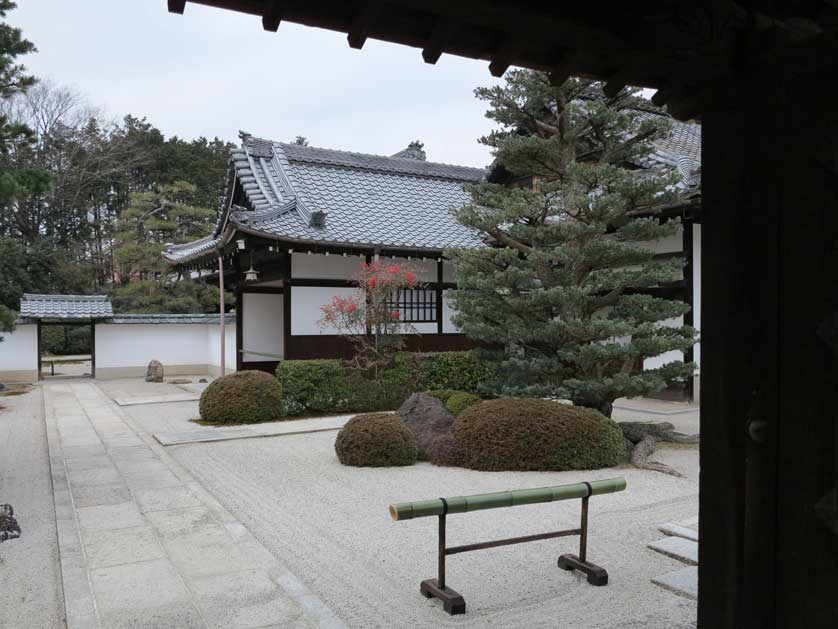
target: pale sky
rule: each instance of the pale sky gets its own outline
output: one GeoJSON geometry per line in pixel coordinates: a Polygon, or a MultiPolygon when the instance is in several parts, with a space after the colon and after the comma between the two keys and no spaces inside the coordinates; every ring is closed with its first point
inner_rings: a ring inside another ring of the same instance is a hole
{"type": "Polygon", "coordinates": [[[493,126],[484,116],[485,106],[473,97],[473,88],[498,82],[488,73],[488,63],[444,55],[434,67],[424,63],[419,50],[368,40],[362,52],[349,48],[344,34],[283,23],[276,34],[263,31],[260,18],[187,4],[185,15],[168,14],[166,0],[18,0],[19,7],[6,18],[37,46],[38,52],[22,59],[32,73],[73,87],[113,118],[129,113],[146,118],[165,133],[189,139],[202,135],[238,142],[237,130],[284,142],[303,134],[315,146],[388,155],[401,150],[414,138],[424,142],[428,160],[481,167],[490,162],[490,151],[476,141],[493,126]]]}

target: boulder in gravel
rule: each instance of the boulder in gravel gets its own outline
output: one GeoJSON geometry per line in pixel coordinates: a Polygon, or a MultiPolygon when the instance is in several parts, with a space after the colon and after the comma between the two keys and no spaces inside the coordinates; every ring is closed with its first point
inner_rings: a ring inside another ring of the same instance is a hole
{"type": "Polygon", "coordinates": [[[153,360],[148,364],[145,380],[147,382],[164,382],[164,368],[161,362],[153,360]]]}
{"type": "Polygon", "coordinates": [[[619,422],[619,425],[623,432],[625,438],[635,444],[643,441],[645,437],[650,436],[656,441],[660,441],[685,444],[698,444],[700,439],[699,435],[686,435],[675,431],[673,423],[667,422],[619,422]]]}
{"type": "Polygon", "coordinates": [[[438,465],[454,466],[461,465],[464,458],[462,451],[453,433],[454,416],[449,412],[438,398],[422,393],[417,393],[410,396],[397,411],[407,426],[415,434],[418,452],[418,460],[426,460],[438,465]]]}

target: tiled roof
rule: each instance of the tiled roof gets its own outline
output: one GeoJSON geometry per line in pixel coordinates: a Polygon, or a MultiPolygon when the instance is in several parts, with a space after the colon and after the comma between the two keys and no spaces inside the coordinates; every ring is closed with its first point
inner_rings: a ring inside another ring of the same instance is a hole
{"type": "Polygon", "coordinates": [[[183,244],[175,245],[169,245],[167,249],[163,252],[163,257],[167,260],[174,263],[180,263],[197,258],[201,257],[217,248],[222,243],[222,238],[210,235],[204,238],[183,244]]]}
{"type": "Polygon", "coordinates": [[[248,204],[247,208],[234,206],[222,217],[213,236],[191,243],[169,247],[163,254],[172,263],[183,263],[202,256],[224,242],[224,228],[235,228],[293,242],[300,241],[352,246],[433,250],[480,244],[477,234],[457,222],[449,211],[471,201],[462,184],[483,180],[486,170],[400,157],[389,157],[279,143],[247,137],[243,147],[232,152],[233,173],[240,183],[248,204]]]}
{"type": "Polygon", "coordinates": [[[30,319],[63,319],[70,320],[111,318],[113,314],[110,298],[102,295],[60,295],[24,294],[21,300],[20,317],[30,319]]]}
{"type": "MultiPolygon", "coordinates": [[[[110,319],[105,323],[124,324],[220,324],[220,314],[119,314],[110,319]]],[[[235,323],[236,318],[234,313],[227,313],[225,316],[225,323],[235,323]]]]}

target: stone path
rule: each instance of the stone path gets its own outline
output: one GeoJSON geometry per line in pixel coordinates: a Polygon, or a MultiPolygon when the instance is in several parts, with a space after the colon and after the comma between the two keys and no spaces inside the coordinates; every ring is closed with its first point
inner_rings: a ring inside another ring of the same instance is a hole
{"type": "Polygon", "coordinates": [[[92,382],[45,384],[43,390],[67,622],[69,629],[95,627],[344,627],[341,621],[295,576],[282,566],[252,535],[148,435],[138,432],[123,411],[92,382]]]}
{"type": "Polygon", "coordinates": [[[681,596],[696,600],[698,595],[698,543],[697,520],[673,524],[664,524],[658,529],[668,536],[649,544],[648,548],[677,560],[686,566],[653,578],[652,582],[681,596]]]}

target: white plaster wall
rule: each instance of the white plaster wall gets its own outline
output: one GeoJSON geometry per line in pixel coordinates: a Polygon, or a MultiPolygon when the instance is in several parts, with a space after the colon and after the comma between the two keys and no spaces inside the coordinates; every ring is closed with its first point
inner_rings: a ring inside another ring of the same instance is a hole
{"type": "MultiPolygon", "coordinates": [[[[285,297],[281,294],[245,293],[241,296],[243,301],[242,316],[243,330],[242,349],[282,356],[284,355],[283,312],[283,301],[285,297]]],[[[275,358],[255,355],[244,352],[243,361],[265,361],[276,360],[275,358]]]]}
{"type": "Polygon", "coordinates": [[[332,254],[328,256],[320,254],[293,253],[291,266],[292,278],[307,279],[337,279],[344,280],[353,279],[360,269],[360,265],[366,259],[354,254],[345,256],[332,254]]]}
{"type": "MultiPolygon", "coordinates": [[[[643,365],[644,370],[655,369],[674,361],[684,361],[684,356],[683,352],[676,350],[672,350],[656,356],[645,359],[643,365]]],[[[666,325],[672,327],[683,326],[683,316],[680,317],[674,318],[662,322],[662,325],[666,325]]]]}
{"type": "Polygon", "coordinates": [[[443,319],[443,333],[458,333],[459,329],[451,322],[451,317],[454,312],[449,295],[450,291],[443,291],[443,307],[442,311],[443,319]]]}
{"type": "Polygon", "coordinates": [[[454,264],[448,261],[443,261],[443,282],[455,282],[454,271],[454,264]]]}
{"type": "Polygon", "coordinates": [[[309,287],[293,286],[291,290],[291,335],[307,335],[336,334],[339,332],[332,327],[323,328],[318,323],[322,317],[321,307],[330,303],[334,296],[349,297],[355,294],[356,289],[351,287],[309,287]]]}
{"type": "Polygon", "coordinates": [[[0,337],[4,338],[0,345],[0,372],[9,371],[37,371],[38,362],[37,329],[37,324],[18,324],[14,332],[0,332],[0,337]]]}
{"type": "MultiPolygon", "coordinates": [[[[205,354],[205,358],[204,362],[209,366],[211,373],[215,374],[220,370],[221,362],[220,324],[216,325],[209,325],[193,326],[203,328],[204,333],[203,344],[205,354]]],[[[228,323],[225,327],[225,367],[227,374],[236,370],[236,327],[235,323],[228,323]]],[[[182,327],[192,327],[190,326],[179,326],[182,327]]]]}
{"type": "MultiPolygon", "coordinates": [[[[702,259],[701,254],[701,241],[702,235],[701,224],[693,224],[693,324],[700,334],[701,324],[701,263],[702,259]]],[[[694,362],[700,367],[700,357],[701,345],[700,341],[694,345],[694,362]]]]}
{"type": "Polygon", "coordinates": [[[679,226],[675,233],[667,237],[652,241],[645,241],[634,243],[637,245],[649,249],[655,253],[668,253],[679,252],[683,250],[683,228],[679,226]]]}
{"type": "Polygon", "coordinates": [[[156,359],[165,365],[207,365],[207,324],[96,324],[95,338],[96,364],[97,369],[102,368],[146,367],[150,361],[156,359]]]}

